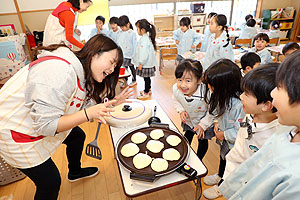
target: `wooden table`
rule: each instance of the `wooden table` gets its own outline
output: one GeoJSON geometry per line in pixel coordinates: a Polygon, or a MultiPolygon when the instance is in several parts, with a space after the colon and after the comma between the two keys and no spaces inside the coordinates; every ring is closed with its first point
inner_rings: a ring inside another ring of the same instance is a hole
{"type": "MultiPolygon", "coordinates": [[[[130,199],[153,192],[168,188],[179,184],[191,181],[192,179],[185,176],[175,171],[167,175],[163,176],[151,183],[142,181],[134,180],[130,179],[130,172],[124,167],[116,159],[121,179],[123,189],[127,199],[130,199]]],[[[200,178],[207,174],[207,169],[189,145],[190,153],[186,161],[187,164],[194,168],[197,172],[197,176],[200,178]]],[[[148,126],[147,122],[137,127],[130,127],[120,128],[110,127],[111,136],[115,150],[116,150],[116,145],[121,136],[133,129],[139,128],[143,127],[148,126]]],[[[156,116],[160,118],[163,123],[167,123],[171,129],[177,130],[175,126],[164,111],[157,101],[153,100],[149,100],[144,102],[148,103],[153,109],[156,104],[157,108],[156,116]]],[[[199,185],[198,183],[196,191],[199,191],[199,185]]],[[[196,192],[196,199],[199,195],[196,192]]]]}

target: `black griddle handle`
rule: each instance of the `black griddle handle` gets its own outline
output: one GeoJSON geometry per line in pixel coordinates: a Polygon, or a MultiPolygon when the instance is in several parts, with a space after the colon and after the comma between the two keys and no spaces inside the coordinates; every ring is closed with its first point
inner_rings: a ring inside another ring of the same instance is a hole
{"type": "Polygon", "coordinates": [[[164,128],[169,129],[169,124],[161,123],[153,122],[148,126],[158,128],[164,128]]]}
{"type": "Polygon", "coordinates": [[[149,182],[154,182],[154,181],[157,177],[155,176],[151,176],[143,174],[139,174],[132,172],[130,174],[130,179],[149,182]]]}

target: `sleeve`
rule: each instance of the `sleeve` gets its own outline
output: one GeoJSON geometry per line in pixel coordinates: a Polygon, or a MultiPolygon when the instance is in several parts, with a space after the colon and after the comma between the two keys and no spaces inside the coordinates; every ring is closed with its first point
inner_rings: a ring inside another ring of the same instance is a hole
{"type": "Polygon", "coordinates": [[[29,114],[33,120],[32,127],[39,135],[49,136],[53,136],[56,134],[59,118],[64,115],[64,113],[66,106],[73,94],[75,90],[76,82],[76,76],[74,70],[68,65],[67,65],[61,61],[47,61],[37,66],[33,67],[30,71],[26,85],[25,98],[25,106],[29,108],[30,112],[29,114]],[[52,74],[46,78],[40,74],[52,74]]]}
{"type": "Polygon", "coordinates": [[[138,55],[138,64],[145,65],[145,64],[147,61],[149,54],[149,48],[147,44],[143,41],[142,40],[140,46],[136,47],[139,48],[138,55]]]}
{"type": "Polygon", "coordinates": [[[96,35],[97,33],[97,29],[95,28],[94,27],[91,31],[89,38],[89,39],[96,35]]]}
{"type": "Polygon", "coordinates": [[[214,119],[213,115],[209,114],[207,110],[206,116],[201,119],[198,125],[200,125],[203,129],[204,131],[208,129],[206,128],[208,128],[214,123],[214,119]]]}
{"type": "Polygon", "coordinates": [[[177,84],[174,84],[173,87],[173,95],[172,93],[173,104],[175,108],[175,110],[179,113],[184,112],[182,111],[186,111],[185,110],[183,107],[178,101],[176,97],[177,84]]]}
{"type": "Polygon", "coordinates": [[[137,46],[137,41],[136,34],[133,30],[132,39],[132,49],[133,47],[132,53],[133,55],[131,56],[134,56],[135,50],[137,46]]]}
{"type": "Polygon", "coordinates": [[[179,30],[175,30],[174,32],[173,30],[173,36],[174,40],[178,40],[179,42],[179,30]]]}
{"type": "Polygon", "coordinates": [[[264,52],[260,54],[261,60],[261,64],[273,63],[271,62],[273,62],[272,57],[269,51],[268,50],[264,51],[264,52]]]}
{"type": "Polygon", "coordinates": [[[68,41],[75,46],[82,48],[84,45],[80,42],[75,39],[73,35],[74,33],[74,26],[75,16],[73,12],[69,11],[64,11],[59,14],[59,20],[64,23],[66,38],[67,42],[68,41]]]}
{"type": "Polygon", "coordinates": [[[197,34],[194,30],[193,33],[193,45],[197,46],[200,42],[201,40],[201,38],[199,34],[197,34]]]}
{"type": "Polygon", "coordinates": [[[288,199],[298,199],[300,195],[300,186],[299,181],[300,183],[300,178],[296,176],[294,177],[293,178],[291,174],[291,177],[286,179],[286,180],[279,183],[275,188],[273,192],[273,197],[271,198],[275,200],[288,199]]]}
{"type": "Polygon", "coordinates": [[[240,127],[240,123],[243,119],[245,116],[245,114],[241,105],[242,104],[238,104],[234,107],[232,107],[227,119],[229,124],[230,124],[229,128],[228,128],[224,131],[224,135],[225,139],[226,140],[231,143],[234,144],[237,136],[237,133],[240,127]]]}

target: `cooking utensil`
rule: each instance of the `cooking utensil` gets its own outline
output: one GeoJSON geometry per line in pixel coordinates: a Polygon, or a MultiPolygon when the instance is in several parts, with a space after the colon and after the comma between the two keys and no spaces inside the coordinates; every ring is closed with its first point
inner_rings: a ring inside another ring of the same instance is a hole
{"type": "Polygon", "coordinates": [[[153,116],[149,118],[148,122],[148,126],[149,125],[153,123],[161,123],[161,120],[157,117],[156,116],[157,105],[156,107],[155,105],[154,110],[154,115],[153,116]]]}
{"type": "Polygon", "coordinates": [[[99,132],[101,125],[101,121],[99,121],[98,124],[98,126],[95,139],[90,143],[86,146],[86,155],[100,160],[102,159],[102,156],[101,151],[98,145],[97,144],[97,140],[99,133],[99,132]]]}

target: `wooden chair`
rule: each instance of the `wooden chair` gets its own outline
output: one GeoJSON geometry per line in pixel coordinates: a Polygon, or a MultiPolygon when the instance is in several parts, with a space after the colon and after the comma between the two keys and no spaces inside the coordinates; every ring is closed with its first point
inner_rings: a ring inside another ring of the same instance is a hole
{"type": "Polygon", "coordinates": [[[250,48],[252,47],[252,39],[238,39],[240,38],[236,39],[235,45],[234,48],[237,49],[243,46],[246,46],[250,48]]]}
{"type": "Polygon", "coordinates": [[[278,46],[280,41],[280,39],[278,36],[277,38],[273,38],[269,39],[269,46],[278,46]]]}
{"type": "Polygon", "coordinates": [[[163,61],[166,60],[176,60],[177,54],[177,48],[160,48],[160,55],[159,68],[160,74],[162,74],[162,70],[164,66],[164,65],[163,61]]]}
{"type": "Polygon", "coordinates": [[[201,41],[196,47],[196,51],[200,51],[202,43],[201,41]]]}

